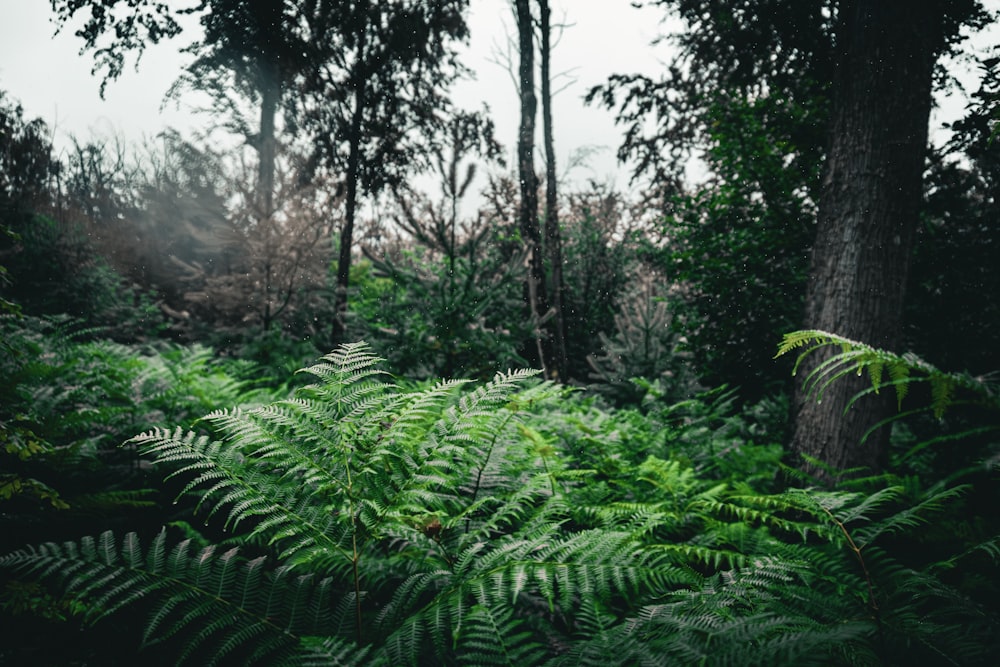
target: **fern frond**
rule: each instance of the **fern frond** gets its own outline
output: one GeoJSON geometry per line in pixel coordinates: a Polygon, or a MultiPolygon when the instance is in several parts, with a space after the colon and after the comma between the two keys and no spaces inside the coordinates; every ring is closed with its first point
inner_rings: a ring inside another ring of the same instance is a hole
{"type": "Polygon", "coordinates": [[[916,505],[906,508],[885,518],[880,519],[869,526],[858,528],[853,531],[855,540],[860,547],[873,543],[881,535],[899,532],[917,527],[927,522],[927,514],[942,511],[947,504],[965,494],[971,488],[964,485],[950,488],[934,494],[922,500],[916,505]]]}
{"type": "Polygon", "coordinates": [[[996,536],[992,538],[978,543],[962,552],[942,561],[933,564],[930,570],[946,570],[953,569],[959,561],[976,553],[981,552],[989,558],[991,562],[995,564],[1000,563],[1000,536],[996,536]]]}
{"type": "Polygon", "coordinates": [[[330,531],[335,521],[326,505],[317,505],[301,487],[277,484],[268,471],[248,465],[243,453],[221,441],[212,441],[205,437],[176,429],[172,432],[155,429],[130,440],[144,453],[154,455],[158,461],[181,465],[170,477],[185,475],[192,477],[181,493],[197,489],[201,495],[197,506],[210,505],[209,516],[228,508],[227,527],[235,530],[245,522],[253,523],[249,536],[263,536],[272,544],[281,544],[283,557],[289,558],[303,551],[326,550],[343,552],[340,539],[330,531]]]}
{"type": "Polygon", "coordinates": [[[632,633],[616,614],[609,612],[601,602],[589,599],[583,599],[575,614],[574,641],[564,655],[558,656],[545,664],[553,666],[574,666],[578,665],[604,667],[611,664],[632,665],[660,665],[664,657],[645,641],[640,633],[632,633]]]}
{"type": "Polygon", "coordinates": [[[797,371],[802,361],[813,351],[830,346],[839,347],[840,351],[819,364],[806,379],[805,386],[818,400],[822,398],[823,390],[833,382],[854,370],[859,376],[866,368],[872,381],[872,389],[876,394],[882,386],[882,371],[887,369],[900,406],[908,394],[909,385],[914,382],[929,382],[931,392],[931,409],[939,419],[955,401],[956,390],[962,389],[971,393],[978,401],[995,409],[1000,409],[1000,398],[992,385],[982,378],[975,378],[965,373],[946,373],[912,354],[900,355],[834,334],[817,330],[803,330],[786,334],[778,348],[777,357],[809,345],[796,359],[793,374],[797,371]]]}
{"type": "Polygon", "coordinates": [[[234,548],[218,555],[212,546],[193,552],[187,539],[169,548],[163,530],[144,553],[137,536],[130,532],[119,542],[111,532],[61,545],[49,544],[17,551],[0,559],[0,566],[62,584],[67,592],[87,608],[87,621],[97,622],[144,598],[158,603],[147,622],[143,640],[144,645],[157,644],[183,632],[185,640],[178,662],[190,659],[201,664],[218,664],[251,649],[265,664],[292,653],[301,634],[315,631],[325,623],[325,601],[331,594],[329,582],[292,574],[288,568],[267,571],[264,557],[245,561],[234,548]]]}
{"type": "Polygon", "coordinates": [[[463,650],[459,653],[459,661],[464,664],[485,665],[506,665],[510,667],[539,664],[545,656],[544,648],[538,642],[530,631],[524,629],[524,622],[515,616],[512,608],[504,606],[492,607],[480,604],[471,608],[461,627],[461,631],[456,640],[463,650]]]}
{"type": "Polygon", "coordinates": [[[653,545],[647,548],[653,551],[658,551],[671,556],[680,562],[688,562],[708,566],[716,570],[723,568],[731,568],[746,565],[750,559],[744,554],[735,551],[706,547],[700,545],[679,543],[673,544],[665,543],[653,545]]]}
{"type": "Polygon", "coordinates": [[[871,621],[854,619],[842,609],[832,608],[830,595],[821,588],[816,591],[815,567],[808,563],[779,557],[760,557],[742,567],[706,578],[697,588],[676,591],[668,596],[669,602],[645,607],[625,624],[629,634],[645,637],[648,648],[656,651],[663,661],[685,664],[730,665],[768,665],[779,664],[816,665],[837,664],[835,656],[848,647],[857,652],[864,651],[875,629],[871,621]]]}
{"type": "Polygon", "coordinates": [[[302,667],[362,667],[373,664],[370,655],[369,647],[358,647],[354,643],[335,637],[307,637],[303,639],[303,647],[300,653],[288,664],[302,667]]]}
{"type": "Polygon", "coordinates": [[[384,360],[371,353],[371,345],[364,342],[343,344],[333,351],[321,357],[320,362],[299,371],[311,374],[322,379],[328,384],[354,384],[362,379],[384,374],[384,372],[372,367],[384,360]]]}

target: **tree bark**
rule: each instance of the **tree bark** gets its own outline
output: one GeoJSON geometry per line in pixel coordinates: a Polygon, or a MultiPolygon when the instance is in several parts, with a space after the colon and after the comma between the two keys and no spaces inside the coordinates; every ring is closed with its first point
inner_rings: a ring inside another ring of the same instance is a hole
{"type": "Polygon", "coordinates": [[[558,216],[558,199],[556,165],[553,130],[550,62],[551,48],[551,10],[548,0],[538,0],[540,11],[540,55],[543,132],[546,166],[545,224],[545,244],[550,266],[549,296],[553,315],[550,331],[553,343],[553,361],[556,377],[564,383],[568,380],[568,363],[565,338],[565,326],[562,303],[563,283],[561,240],[558,216]]]}
{"type": "Polygon", "coordinates": [[[281,95],[281,83],[278,65],[274,63],[263,63],[261,67],[261,82],[260,130],[258,152],[258,203],[262,217],[269,217],[274,211],[274,188],[276,153],[276,140],[275,119],[281,95]]]}
{"type": "MultiPolygon", "coordinates": [[[[520,189],[519,226],[523,242],[528,248],[528,274],[525,290],[528,309],[532,319],[539,323],[548,310],[545,288],[545,277],[541,234],[538,219],[538,180],[534,168],[534,148],[537,101],[534,84],[534,29],[529,0],[514,0],[515,16],[518,28],[520,117],[517,152],[520,189]]],[[[544,371],[545,376],[549,377],[548,360],[548,343],[540,332],[536,337],[536,358],[530,360],[544,371]]]]}
{"type": "MultiPolygon", "coordinates": [[[[257,50],[257,82],[261,94],[260,113],[260,124],[258,142],[258,203],[262,217],[269,217],[274,211],[274,193],[275,165],[277,149],[275,120],[283,89],[282,71],[278,53],[261,45],[261,49],[257,50]]],[[[284,9],[282,0],[269,0],[253,4],[252,11],[259,34],[267,34],[267,30],[284,32],[284,9]]]]}
{"type": "Polygon", "coordinates": [[[366,104],[368,78],[365,68],[365,51],[367,43],[367,28],[362,22],[358,36],[358,57],[353,78],[354,98],[354,108],[352,113],[345,179],[346,185],[344,226],[341,231],[334,305],[333,339],[335,343],[343,342],[346,331],[349,279],[353,241],[353,232],[357,207],[361,152],[362,126],[366,104]]]}
{"type": "MultiPolygon", "coordinates": [[[[941,4],[932,0],[845,0],[840,4],[831,128],[806,304],[805,327],[825,330],[890,350],[897,345],[900,334],[904,293],[913,238],[917,226],[931,102],[932,71],[943,41],[941,4]]],[[[863,467],[874,473],[885,468],[888,456],[888,428],[882,428],[861,444],[864,434],[893,410],[890,396],[868,395],[844,412],[851,398],[865,387],[865,379],[853,377],[829,385],[820,402],[804,394],[801,383],[824,357],[814,353],[799,370],[792,452],[823,462],[818,465],[802,459],[803,469],[828,482],[833,478],[827,467],[839,470],[863,467]]]]}

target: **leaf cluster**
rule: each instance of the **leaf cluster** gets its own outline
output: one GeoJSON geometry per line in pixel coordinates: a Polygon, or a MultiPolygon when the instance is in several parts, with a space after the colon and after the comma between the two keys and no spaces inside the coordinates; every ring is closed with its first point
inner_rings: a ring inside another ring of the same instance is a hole
{"type": "Polygon", "coordinates": [[[0,332],[9,348],[0,360],[0,440],[0,499],[4,505],[3,528],[12,541],[34,540],[43,535],[78,534],[81,527],[100,523],[102,515],[124,518],[134,511],[149,512],[155,505],[148,467],[140,463],[133,448],[118,447],[131,434],[168,418],[185,424],[222,402],[235,404],[260,400],[269,394],[252,381],[253,367],[240,361],[220,362],[209,348],[165,346],[157,350],[141,350],[105,340],[89,340],[98,332],[81,328],[78,322],[64,318],[6,317],[0,318],[0,332]]]}
{"type": "Polygon", "coordinates": [[[996,539],[969,534],[945,551],[911,549],[911,537],[963,498],[969,488],[929,488],[872,480],[868,490],[771,489],[762,475],[747,483],[732,462],[741,449],[761,467],[770,453],[751,442],[753,427],[732,417],[732,394],[711,394],[678,406],[650,401],[645,412],[611,413],[591,399],[531,379],[531,372],[507,372],[475,388],[453,379],[406,389],[384,374],[366,344],[344,345],[304,371],[314,380],[281,400],[257,407],[214,410],[199,421],[199,430],[154,428],[130,441],[175,480],[221,538],[206,542],[190,524],[179,540],[173,527],[149,539],[126,533],[26,548],[0,558],[2,569],[56,584],[92,622],[132,609],[146,614],[143,644],[190,664],[557,664],[697,662],[708,664],[869,664],[890,659],[985,665],[995,649],[996,611],[950,574],[971,563],[997,559],[996,539]]]}
{"type": "Polygon", "coordinates": [[[962,399],[958,396],[963,391],[973,400],[994,411],[1000,410],[1000,400],[994,380],[984,377],[975,377],[967,373],[951,373],[943,371],[912,354],[900,355],[834,334],[816,330],[803,330],[786,334],[776,356],[780,356],[801,348],[806,348],[799,353],[793,373],[805,357],[818,350],[831,347],[839,348],[840,352],[829,356],[812,370],[805,380],[806,391],[818,401],[822,400],[824,389],[846,375],[867,373],[872,387],[850,401],[848,408],[862,395],[869,393],[879,393],[883,387],[893,387],[900,411],[912,385],[926,382],[929,386],[931,399],[928,408],[936,418],[942,418],[947,409],[962,399]]]}

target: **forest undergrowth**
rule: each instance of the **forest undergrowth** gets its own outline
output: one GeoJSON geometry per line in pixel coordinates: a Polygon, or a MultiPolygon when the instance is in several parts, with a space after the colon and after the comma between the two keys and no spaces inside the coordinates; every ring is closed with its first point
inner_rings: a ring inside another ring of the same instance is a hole
{"type": "Polygon", "coordinates": [[[962,431],[963,408],[995,409],[987,384],[952,385],[947,396],[923,365],[839,339],[788,338],[783,352],[808,341],[840,345],[850,359],[830,372],[865,368],[894,386],[930,386],[928,422],[897,423],[892,473],[873,477],[845,474],[833,489],[804,477],[783,462],[787,401],[772,397],[748,406],[724,386],[676,401],[661,381],[636,381],[639,403],[615,409],[600,395],[543,381],[529,370],[507,371],[486,382],[397,380],[364,342],[341,346],[291,378],[263,382],[251,363],[217,358],[205,347],[132,347],[68,333],[66,321],[5,319],[6,348],[3,494],[2,610],[6,637],[0,648],[3,664],[358,664],[604,664],[799,665],[990,664],[998,648],[997,562],[1000,546],[995,516],[995,472],[972,452],[988,451],[989,430],[962,431]]]}

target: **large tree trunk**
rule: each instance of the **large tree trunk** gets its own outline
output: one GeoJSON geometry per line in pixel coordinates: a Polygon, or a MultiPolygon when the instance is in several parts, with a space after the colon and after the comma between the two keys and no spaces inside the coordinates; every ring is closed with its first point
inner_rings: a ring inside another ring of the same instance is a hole
{"type": "MultiPolygon", "coordinates": [[[[536,322],[547,313],[548,309],[545,288],[545,278],[541,234],[538,219],[538,181],[534,168],[535,119],[537,110],[537,101],[534,85],[534,32],[529,0],[514,0],[515,13],[518,29],[519,55],[519,89],[521,113],[518,138],[518,165],[520,188],[519,227],[523,240],[528,250],[528,275],[525,290],[529,313],[536,322]]],[[[548,342],[540,332],[536,340],[536,357],[531,362],[541,368],[548,378],[548,342]]]]}
{"type": "MultiPolygon", "coordinates": [[[[940,3],[930,0],[843,0],[839,13],[837,74],[834,83],[831,129],[806,306],[805,327],[830,331],[883,348],[893,348],[899,341],[905,282],[920,202],[931,96],[932,70],[943,41],[940,3]]],[[[862,466],[877,472],[887,464],[888,428],[873,434],[862,444],[863,435],[892,409],[889,396],[866,396],[844,414],[848,401],[865,386],[862,377],[836,382],[826,389],[821,403],[803,393],[802,382],[823,357],[816,353],[798,373],[797,411],[792,450],[825,465],[803,462],[804,469],[829,482],[824,465],[840,470],[862,466]]]]}
{"type": "Polygon", "coordinates": [[[563,282],[561,240],[558,217],[557,175],[553,133],[550,62],[551,48],[551,11],[548,0],[539,0],[541,41],[540,50],[542,112],[546,170],[545,223],[545,243],[551,270],[551,276],[549,293],[553,317],[550,329],[553,342],[554,366],[558,379],[564,383],[568,380],[568,362],[565,341],[565,327],[562,302],[563,282]]]}

